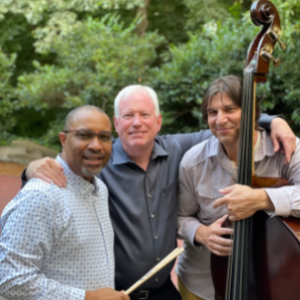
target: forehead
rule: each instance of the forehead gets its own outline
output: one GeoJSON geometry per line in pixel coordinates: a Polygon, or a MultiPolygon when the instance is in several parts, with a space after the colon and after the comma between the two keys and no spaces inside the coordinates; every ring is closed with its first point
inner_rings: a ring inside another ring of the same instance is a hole
{"type": "Polygon", "coordinates": [[[152,110],[152,108],[154,112],[154,104],[150,96],[146,91],[137,89],[133,91],[129,94],[123,97],[120,101],[119,108],[121,111],[124,110],[137,110],[143,109],[152,110]]]}
{"type": "Polygon", "coordinates": [[[75,115],[72,122],[71,123],[71,128],[72,130],[83,129],[87,129],[92,130],[96,132],[103,131],[111,131],[111,123],[107,115],[103,113],[96,110],[79,110],[75,115]]]}
{"type": "Polygon", "coordinates": [[[210,101],[208,103],[208,109],[212,108],[221,107],[232,105],[237,106],[233,101],[227,94],[228,93],[224,92],[222,93],[218,93],[211,97],[210,101]]]}

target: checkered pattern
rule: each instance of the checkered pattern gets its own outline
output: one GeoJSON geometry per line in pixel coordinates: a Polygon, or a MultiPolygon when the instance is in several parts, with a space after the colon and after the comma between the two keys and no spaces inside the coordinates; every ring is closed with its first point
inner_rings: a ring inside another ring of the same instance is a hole
{"type": "Polygon", "coordinates": [[[113,233],[108,210],[108,192],[106,187],[99,179],[95,179],[95,186],[72,172],[59,156],[57,160],[63,165],[68,182],[67,188],[60,189],[53,184],[47,184],[37,179],[31,180],[5,208],[1,217],[0,258],[0,294],[8,299],[41,299],[46,300],[60,299],[69,300],[84,299],[86,290],[93,290],[105,287],[114,287],[113,233]]]}

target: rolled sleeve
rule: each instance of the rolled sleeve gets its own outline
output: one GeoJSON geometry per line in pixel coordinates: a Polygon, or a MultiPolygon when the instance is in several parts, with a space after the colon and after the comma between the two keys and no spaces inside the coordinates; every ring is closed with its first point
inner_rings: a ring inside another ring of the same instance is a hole
{"type": "Polygon", "coordinates": [[[264,189],[267,193],[275,208],[275,210],[274,214],[278,216],[288,217],[289,215],[300,218],[300,186],[286,186],[288,187],[283,187],[274,189],[270,188],[271,189],[264,189]]]}
{"type": "Polygon", "coordinates": [[[48,278],[42,273],[43,267],[43,261],[52,248],[57,233],[53,222],[58,220],[55,206],[51,200],[45,194],[34,191],[24,193],[20,192],[16,198],[10,202],[3,212],[1,219],[1,225],[2,233],[0,239],[0,295],[7,299],[54,300],[52,299],[77,300],[83,300],[85,297],[85,290],[63,285],[56,281],[48,278]]]}

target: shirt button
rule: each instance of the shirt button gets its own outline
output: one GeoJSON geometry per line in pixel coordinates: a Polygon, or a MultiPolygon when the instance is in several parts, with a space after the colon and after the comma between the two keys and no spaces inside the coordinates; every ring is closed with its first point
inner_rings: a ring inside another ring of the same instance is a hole
{"type": "Polygon", "coordinates": [[[155,218],[155,215],[153,214],[152,213],[151,218],[155,218]]]}
{"type": "Polygon", "coordinates": [[[146,195],[150,198],[153,196],[150,194],[146,195]]]}
{"type": "Polygon", "coordinates": [[[158,240],[158,236],[153,237],[157,240],[158,240]]]}
{"type": "Polygon", "coordinates": [[[160,261],[160,258],[158,256],[157,261],[160,261]]]}

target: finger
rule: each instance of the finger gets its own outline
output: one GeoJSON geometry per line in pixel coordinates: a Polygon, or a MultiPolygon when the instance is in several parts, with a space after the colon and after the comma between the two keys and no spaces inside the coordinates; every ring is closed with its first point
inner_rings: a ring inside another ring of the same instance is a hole
{"type": "Polygon", "coordinates": [[[52,178],[53,182],[57,182],[60,184],[56,184],[61,187],[66,187],[67,183],[67,180],[63,172],[63,168],[60,163],[59,163],[55,161],[55,164],[51,164],[50,166],[50,170],[49,171],[51,175],[51,180],[52,178]]]}
{"type": "Polygon", "coordinates": [[[284,149],[285,155],[285,159],[286,157],[287,162],[290,162],[292,151],[292,147],[289,140],[283,140],[282,143],[284,149]]]}
{"type": "Polygon", "coordinates": [[[37,178],[47,183],[51,184],[52,183],[51,179],[50,179],[42,174],[39,174],[39,176],[37,178]]]}
{"type": "Polygon", "coordinates": [[[226,213],[224,216],[218,219],[215,223],[221,225],[225,222],[228,216],[226,213]]]}
{"type": "Polygon", "coordinates": [[[219,228],[215,228],[211,230],[213,234],[214,234],[220,237],[226,235],[233,235],[234,231],[232,228],[227,228],[221,227],[219,228]]]}
{"type": "Polygon", "coordinates": [[[273,149],[275,153],[280,149],[279,141],[278,141],[277,137],[271,134],[271,140],[273,144],[273,149]]]}
{"type": "Polygon", "coordinates": [[[52,183],[59,187],[62,187],[62,185],[60,181],[58,179],[53,172],[46,170],[44,170],[43,173],[37,172],[35,175],[35,177],[40,179],[48,183],[52,183]]]}
{"type": "Polygon", "coordinates": [[[215,209],[223,205],[227,204],[226,202],[226,198],[224,197],[222,197],[218,199],[214,202],[213,207],[215,209]]]}
{"type": "Polygon", "coordinates": [[[233,191],[235,187],[235,185],[230,185],[232,186],[229,186],[225,188],[219,190],[220,193],[223,194],[227,194],[233,191]]]}
{"type": "Polygon", "coordinates": [[[232,252],[232,247],[223,247],[219,245],[211,245],[210,249],[209,250],[213,253],[219,256],[227,256],[231,254],[232,252]]]}

